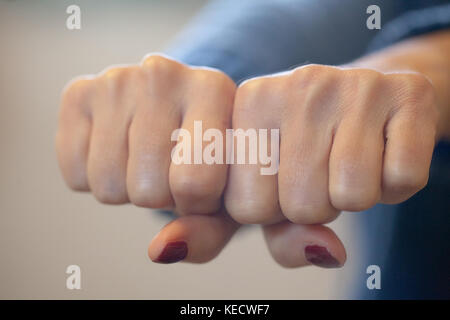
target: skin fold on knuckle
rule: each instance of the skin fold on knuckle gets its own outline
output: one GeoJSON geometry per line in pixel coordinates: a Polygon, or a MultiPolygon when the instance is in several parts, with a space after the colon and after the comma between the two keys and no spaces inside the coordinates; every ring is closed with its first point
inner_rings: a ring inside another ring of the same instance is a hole
{"type": "Polygon", "coordinates": [[[370,181],[366,181],[357,173],[361,171],[355,169],[355,165],[347,164],[344,168],[340,167],[336,180],[331,183],[329,192],[332,206],[337,209],[343,211],[362,211],[368,209],[377,203],[380,197],[379,186],[375,185],[370,181]]]}
{"type": "Polygon", "coordinates": [[[159,98],[170,101],[175,104],[179,104],[183,97],[181,93],[183,92],[182,88],[186,87],[186,75],[190,75],[185,71],[188,71],[187,66],[181,63],[161,55],[153,54],[143,59],[142,66],[143,72],[146,78],[148,93],[150,97],[159,98]]]}
{"type": "Polygon", "coordinates": [[[405,200],[425,187],[428,181],[428,171],[424,171],[423,173],[417,172],[413,172],[407,169],[402,166],[389,166],[385,171],[383,175],[383,192],[392,196],[385,196],[386,199],[390,199],[389,203],[390,202],[400,202],[405,200]]]}
{"type": "Polygon", "coordinates": [[[233,196],[225,196],[225,207],[232,218],[237,222],[241,224],[259,224],[272,223],[279,209],[277,208],[272,208],[273,206],[268,202],[261,199],[243,199],[237,198],[233,196]]]}
{"type": "Polygon", "coordinates": [[[173,202],[171,197],[170,192],[165,192],[164,188],[159,185],[154,185],[154,183],[147,181],[142,181],[138,182],[129,182],[127,188],[130,202],[139,207],[158,209],[172,206],[173,202]]]}
{"type": "Polygon", "coordinates": [[[386,81],[386,86],[390,89],[388,93],[391,99],[391,103],[393,110],[393,114],[398,113],[407,114],[412,119],[416,118],[422,121],[429,120],[434,124],[437,124],[439,112],[436,105],[436,100],[434,87],[426,77],[417,73],[394,73],[385,75],[386,81]]]}
{"type": "Polygon", "coordinates": [[[328,205],[320,203],[315,204],[313,203],[296,203],[295,201],[290,203],[282,202],[281,203],[282,212],[287,219],[293,223],[298,224],[325,224],[331,222],[337,218],[338,214],[338,210],[329,207],[328,205]]]}
{"type": "Polygon", "coordinates": [[[128,198],[126,190],[121,184],[118,184],[111,181],[104,181],[106,182],[95,183],[92,187],[92,192],[97,200],[101,203],[106,204],[123,204],[128,202],[128,198]]]}
{"type": "MultiPolygon", "coordinates": [[[[199,175],[194,172],[187,172],[185,173],[180,173],[175,175],[171,175],[170,180],[170,187],[171,193],[175,200],[175,202],[182,202],[183,204],[194,208],[199,205],[209,206],[213,203],[220,202],[220,199],[223,187],[213,179],[212,179],[207,175],[199,175]]],[[[214,213],[212,212],[200,212],[202,213],[214,213]]],[[[195,213],[200,213],[198,212],[192,212],[195,213]]]]}

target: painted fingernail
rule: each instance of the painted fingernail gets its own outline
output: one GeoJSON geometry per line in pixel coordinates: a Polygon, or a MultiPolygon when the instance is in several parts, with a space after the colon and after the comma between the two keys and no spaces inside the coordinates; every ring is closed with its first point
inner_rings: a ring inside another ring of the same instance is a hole
{"type": "Polygon", "coordinates": [[[174,241],[176,242],[171,242],[167,244],[158,257],[154,262],[167,264],[172,263],[178,262],[182,260],[186,257],[188,252],[188,248],[186,242],[182,241],[174,241]]]}
{"type": "Polygon", "coordinates": [[[305,256],[308,261],[313,264],[320,267],[327,268],[336,268],[341,266],[338,260],[332,256],[328,250],[324,247],[316,245],[310,245],[305,247],[305,256]]]}

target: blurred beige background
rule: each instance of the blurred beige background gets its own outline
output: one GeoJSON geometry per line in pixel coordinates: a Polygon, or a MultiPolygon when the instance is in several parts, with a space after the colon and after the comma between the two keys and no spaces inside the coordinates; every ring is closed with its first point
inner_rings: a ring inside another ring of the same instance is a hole
{"type": "Polygon", "coordinates": [[[333,226],[348,248],[348,265],[341,270],[320,270],[314,267],[292,270],[282,269],[270,258],[259,229],[255,227],[239,233],[219,257],[211,263],[200,265],[180,264],[167,266],[154,264],[146,256],[148,242],[166,222],[154,212],[130,206],[108,206],[97,203],[90,194],[73,193],[66,188],[59,174],[53,144],[61,88],[73,77],[80,74],[99,72],[110,64],[138,62],[148,52],[162,50],[176,33],[205,2],[204,0],[172,1],[8,1],[0,0],[0,147],[0,298],[5,299],[202,299],[270,299],[343,298],[351,280],[351,268],[354,250],[349,232],[345,232],[348,215],[343,215],[333,226]],[[66,290],[66,267],[71,264],[80,265],[82,273],[82,290],[66,290]],[[82,30],[66,30],[66,9],[71,3],[81,6],[82,30]]]}

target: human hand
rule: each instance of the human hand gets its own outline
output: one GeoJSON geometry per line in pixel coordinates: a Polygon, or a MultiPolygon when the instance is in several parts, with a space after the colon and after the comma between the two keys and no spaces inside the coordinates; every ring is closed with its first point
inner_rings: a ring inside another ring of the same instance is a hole
{"type": "Polygon", "coordinates": [[[212,69],[190,67],[159,55],[150,55],[144,59],[141,65],[109,68],[97,75],[82,77],[70,83],[63,93],[56,144],[59,163],[64,179],[73,190],[90,191],[100,202],[110,204],[121,204],[129,202],[141,207],[152,208],[169,208],[184,216],[169,224],[153,241],[148,253],[153,260],[161,262],[172,262],[182,259],[193,262],[202,262],[212,259],[224,246],[239,226],[219,210],[222,205],[222,194],[226,183],[227,165],[171,165],[171,151],[175,143],[170,139],[174,130],[181,128],[192,131],[193,120],[201,120],[205,129],[209,127],[224,130],[231,126],[231,114],[236,84],[223,73],[212,69]]]}
{"type": "MultiPolygon", "coordinates": [[[[223,131],[231,126],[231,115],[235,86],[223,73],[210,69],[192,68],[161,56],[151,55],[145,59],[142,65],[110,68],[96,76],[81,77],[71,83],[63,93],[58,132],[56,142],[59,163],[66,182],[72,189],[80,191],[91,191],[100,202],[110,204],[121,204],[130,202],[138,206],[150,208],[169,208],[182,215],[164,227],[152,241],[149,247],[149,256],[153,261],[165,263],[184,261],[199,263],[209,261],[217,255],[239,227],[221,207],[221,199],[226,180],[227,164],[201,165],[173,165],[170,154],[174,144],[171,140],[171,133],[180,127],[192,131],[193,120],[201,120],[205,126],[223,131]]],[[[345,261],[345,252],[342,245],[332,231],[322,226],[296,226],[287,222],[282,224],[266,227],[271,233],[266,237],[276,260],[287,266],[293,266],[300,259],[304,265],[308,263],[298,248],[306,243],[330,242],[333,251],[345,261]],[[277,257],[289,257],[289,261],[285,261],[277,257]]],[[[335,266],[336,260],[330,260],[327,266],[335,266]]]]}
{"type": "Polygon", "coordinates": [[[249,128],[280,129],[280,163],[278,175],[260,175],[260,164],[231,165],[229,179],[225,195],[225,205],[230,215],[239,223],[273,223],[288,218],[292,223],[303,224],[327,223],[335,219],[340,211],[362,211],[378,203],[399,203],[409,198],[426,185],[436,132],[437,118],[433,87],[425,77],[416,73],[382,73],[374,70],[361,68],[342,68],[318,65],[307,65],[285,73],[252,79],[242,84],[237,90],[233,115],[233,128],[249,128]]]}

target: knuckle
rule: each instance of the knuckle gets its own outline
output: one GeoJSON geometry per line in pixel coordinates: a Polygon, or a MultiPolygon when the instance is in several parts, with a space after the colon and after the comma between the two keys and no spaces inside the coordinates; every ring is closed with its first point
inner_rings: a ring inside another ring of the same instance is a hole
{"type": "Polygon", "coordinates": [[[369,101],[375,101],[379,95],[379,91],[380,87],[383,82],[384,75],[376,70],[368,69],[357,68],[353,69],[340,70],[343,76],[343,83],[342,88],[344,93],[346,93],[346,98],[350,95],[359,96],[367,103],[355,104],[353,108],[358,108],[359,111],[361,107],[362,108],[367,110],[371,104],[369,101]]]}
{"type": "Polygon", "coordinates": [[[163,99],[171,101],[174,105],[182,99],[177,89],[182,88],[186,77],[183,77],[184,65],[176,61],[161,55],[153,54],[148,56],[143,60],[142,65],[143,76],[145,79],[145,85],[151,94],[158,99],[163,99]]]}
{"type": "Polygon", "coordinates": [[[204,67],[194,67],[189,70],[188,76],[190,89],[195,93],[192,99],[197,99],[200,94],[204,100],[216,101],[220,101],[221,105],[225,105],[227,109],[231,110],[233,108],[236,85],[226,74],[217,70],[204,67]]]}
{"type": "Polygon", "coordinates": [[[347,186],[343,184],[341,184],[333,187],[330,193],[330,199],[333,207],[339,210],[346,211],[352,211],[357,212],[369,209],[377,203],[379,194],[377,192],[373,192],[367,188],[356,188],[347,186]]]}
{"type": "Polygon", "coordinates": [[[328,121],[329,118],[336,114],[339,109],[340,89],[340,82],[339,72],[335,67],[331,67],[318,65],[310,65],[294,70],[290,76],[288,85],[289,91],[296,99],[297,103],[288,103],[284,114],[288,119],[294,114],[301,116],[303,120],[312,123],[322,123],[322,121],[328,121]]]}
{"type": "Polygon", "coordinates": [[[389,190],[389,192],[399,193],[406,194],[412,194],[420,190],[425,187],[428,181],[428,174],[423,175],[396,168],[398,169],[390,169],[388,173],[384,176],[383,187],[389,190]]]}
{"type": "Polygon", "coordinates": [[[114,89],[116,89],[127,86],[134,85],[133,79],[138,75],[140,70],[138,66],[111,66],[100,73],[100,78],[104,81],[115,84],[114,89]]]}
{"type": "Polygon", "coordinates": [[[408,74],[391,74],[387,75],[396,100],[401,102],[402,106],[409,108],[415,112],[422,110],[430,111],[430,107],[434,106],[434,90],[432,84],[425,76],[414,73],[408,74]]]}
{"type": "Polygon", "coordinates": [[[335,68],[328,66],[317,64],[309,64],[297,68],[293,70],[290,74],[291,79],[298,79],[302,81],[306,81],[310,80],[314,78],[330,72],[335,69],[335,68]]]}
{"type": "Polygon", "coordinates": [[[89,186],[87,182],[86,174],[80,173],[75,174],[71,172],[70,173],[66,173],[64,179],[67,185],[71,190],[76,191],[82,192],[89,191],[89,186]]]}
{"type": "Polygon", "coordinates": [[[320,204],[316,204],[298,203],[288,202],[290,203],[281,203],[283,213],[287,219],[293,223],[298,224],[320,224],[327,223],[332,221],[336,218],[338,214],[338,210],[331,210],[324,205],[320,204]]]}
{"type": "Polygon", "coordinates": [[[270,101],[274,92],[279,91],[275,86],[271,86],[271,83],[275,84],[268,79],[263,77],[248,80],[241,84],[238,88],[236,94],[234,109],[234,113],[239,116],[242,115],[254,116],[255,114],[259,114],[267,112],[269,110],[264,110],[264,108],[268,108],[270,104],[268,101],[270,101]]]}
{"type": "Polygon", "coordinates": [[[254,98],[258,97],[258,94],[264,91],[266,87],[266,83],[265,78],[261,77],[259,78],[255,78],[244,81],[238,88],[238,94],[242,97],[240,98],[247,99],[254,98]]]}
{"type": "Polygon", "coordinates": [[[405,84],[411,92],[415,93],[416,92],[420,92],[422,96],[433,91],[431,82],[424,76],[420,74],[414,73],[410,73],[412,74],[403,75],[405,76],[401,77],[405,84]]]}
{"type": "Polygon", "coordinates": [[[106,204],[122,204],[126,202],[125,198],[122,194],[114,192],[111,192],[100,189],[101,190],[96,190],[94,193],[95,198],[101,203],[106,204]]]}
{"type": "Polygon", "coordinates": [[[102,203],[107,204],[121,204],[126,203],[128,199],[126,189],[122,185],[118,183],[114,183],[113,181],[102,181],[97,183],[92,186],[92,192],[97,200],[102,203]]]}
{"type": "Polygon", "coordinates": [[[151,188],[146,184],[139,184],[134,186],[133,185],[133,189],[129,189],[129,198],[131,203],[139,207],[149,208],[153,208],[155,209],[160,208],[164,208],[172,205],[172,201],[169,194],[164,194],[157,192],[155,192],[155,188],[151,188]]]}
{"type": "Polygon", "coordinates": [[[279,201],[281,210],[286,218],[292,222],[298,224],[311,224],[331,222],[338,214],[337,210],[332,207],[329,202],[328,189],[328,182],[320,177],[317,170],[313,168],[298,169],[304,165],[300,162],[298,167],[295,167],[288,171],[281,171],[278,178],[279,188],[279,201]],[[298,174],[299,171],[307,171],[304,173],[298,174]]]}
{"type": "Polygon", "coordinates": [[[372,69],[358,68],[351,68],[353,69],[348,69],[340,70],[346,77],[352,80],[360,82],[364,82],[371,83],[376,82],[382,79],[384,75],[380,72],[372,69]]]}
{"type": "Polygon", "coordinates": [[[228,89],[234,91],[236,86],[233,80],[224,73],[219,70],[211,68],[201,67],[192,67],[191,70],[198,83],[203,86],[206,85],[214,88],[216,87],[220,89],[228,89]]]}
{"type": "Polygon", "coordinates": [[[193,173],[186,173],[184,174],[179,174],[175,176],[170,178],[170,187],[172,194],[175,198],[198,200],[204,199],[212,197],[220,197],[220,191],[217,185],[219,185],[206,175],[204,176],[199,176],[193,173]]]}
{"type": "Polygon", "coordinates": [[[113,66],[106,69],[98,76],[98,84],[95,91],[99,102],[92,102],[92,108],[107,108],[119,110],[134,110],[141,96],[141,94],[146,83],[143,77],[142,69],[136,65],[131,65],[127,66],[113,66]]]}
{"type": "Polygon", "coordinates": [[[102,77],[108,79],[115,79],[119,77],[124,74],[125,70],[125,68],[123,67],[114,66],[110,66],[100,73],[100,77],[102,77]]]}
{"type": "Polygon", "coordinates": [[[236,199],[232,199],[228,197],[225,200],[225,206],[228,212],[233,219],[237,222],[241,224],[255,224],[272,223],[276,214],[275,208],[272,210],[270,205],[265,203],[266,202],[253,199],[244,201],[236,199]]]}
{"type": "Polygon", "coordinates": [[[75,95],[84,90],[88,85],[90,81],[90,79],[86,77],[81,77],[73,80],[69,82],[66,86],[63,91],[63,95],[75,95]]]}
{"type": "Polygon", "coordinates": [[[316,83],[319,79],[322,80],[329,77],[334,77],[338,69],[334,67],[330,66],[315,64],[310,64],[295,69],[287,75],[291,86],[295,87],[298,91],[299,88],[307,88],[316,83]]]}
{"type": "Polygon", "coordinates": [[[90,76],[85,76],[73,80],[67,84],[63,90],[62,97],[62,109],[71,108],[80,108],[83,106],[83,102],[87,97],[88,94],[93,86],[94,79],[90,76]]]}
{"type": "Polygon", "coordinates": [[[156,54],[152,54],[144,58],[142,65],[151,75],[156,75],[160,76],[169,75],[179,70],[182,65],[174,60],[168,58],[164,56],[156,54]]]}

